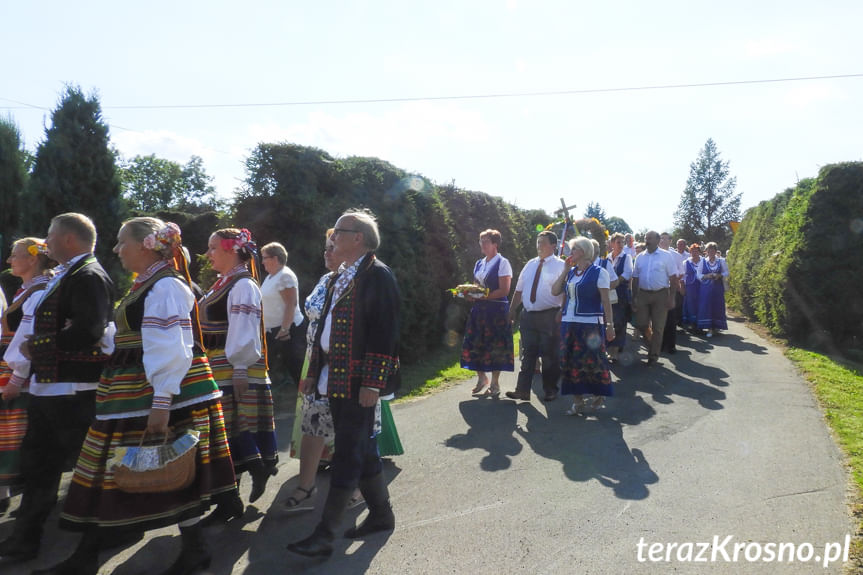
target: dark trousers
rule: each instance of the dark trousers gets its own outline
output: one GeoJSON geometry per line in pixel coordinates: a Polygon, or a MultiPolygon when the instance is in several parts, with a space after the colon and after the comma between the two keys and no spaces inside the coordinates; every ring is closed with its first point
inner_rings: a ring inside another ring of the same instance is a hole
{"type": "Polygon", "coordinates": [[[14,526],[16,535],[25,539],[35,539],[37,544],[44,523],[56,502],[58,489],[62,473],[73,469],[77,460],[84,440],[94,417],[96,391],[87,391],[68,396],[32,396],[28,408],[28,427],[21,446],[21,476],[24,486],[21,506],[14,526]]]}
{"type": "Polygon", "coordinates": [[[627,319],[627,303],[618,302],[612,305],[613,315],[613,324],[615,332],[615,337],[613,341],[607,345],[608,348],[617,347],[619,351],[623,351],[626,341],[627,319]]]}
{"type": "Polygon", "coordinates": [[[272,376],[276,374],[283,379],[288,374],[295,384],[299,383],[303,364],[305,360],[307,319],[299,326],[291,324],[290,333],[291,337],[287,340],[280,340],[275,338],[281,327],[276,327],[266,331],[268,368],[274,383],[278,383],[272,376]]]}
{"type": "Polygon", "coordinates": [[[678,325],[682,317],[683,297],[679,292],[675,292],[675,307],[667,312],[667,316],[662,338],[662,351],[672,351],[676,350],[676,335],[678,325]]]}
{"type": "Polygon", "coordinates": [[[542,366],[543,390],[547,393],[556,393],[558,381],[560,375],[559,354],[559,326],[556,321],[557,307],[552,309],[536,312],[523,311],[521,315],[520,332],[521,365],[517,380],[516,391],[520,393],[530,392],[537,358],[541,356],[542,366]]]}
{"type": "Polygon", "coordinates": [[[330,397],[329,402],[335,431],[334,446],[335,451],[331,464],[331,486],[351,490],[357,487],[360,479],[372,477],[382,472],[382,463],[380,458],[376,439],[373,435],[374,427],[375,407],[360,407],[357,398],[338,398],[330,397]]]}

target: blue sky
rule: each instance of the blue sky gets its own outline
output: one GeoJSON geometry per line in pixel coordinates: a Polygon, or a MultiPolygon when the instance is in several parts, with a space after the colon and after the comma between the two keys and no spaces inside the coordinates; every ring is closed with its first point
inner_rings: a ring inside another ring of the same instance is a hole
{"type": "Polygon", "coordinates": [[[132,106],[272,103],[551,92],[853,74],[863,73],[863,1],[670,1],[566,2],[510,0],[489,1],[181,2],[0,2],[6,54],[0,79],[0,114],[12,114],[30,150],[35,148],[66,81],[98,92],[115,147],[126,157],[151,153],[184,163],[193,154],[201,156],[221,195],[229,195],[244,177],[243,161],[258,142],[288,141],[322,148],[337,156],[376,156],[434,181],[494,194],[525,208],[556,209],[561,195],[581,213],[590,201],[601,203],[607,214],[624,218],[633,228],[669,229],[690,167],[707,138],[713,138],[736,178],[745,209],[769,198],[826,164],[863,157],[863,78],[526,97],[314,105],[139,109],[132,106]]]}

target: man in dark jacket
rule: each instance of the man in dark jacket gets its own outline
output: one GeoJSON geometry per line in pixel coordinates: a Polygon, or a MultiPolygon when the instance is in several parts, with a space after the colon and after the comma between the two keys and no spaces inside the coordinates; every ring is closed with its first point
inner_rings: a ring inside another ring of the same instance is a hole
{"type": "Polygon", "coordinates": [[[381,242],[376,221],[369,212],[347,211],[337,220],[331,239],[334,245],[333,258],[344,263],[328,284],[328,294],[316,335],[307,376],[303,383],[305,393],[328,395],[335,431],[335,452],[331,465],[330,487],[320,523],[309,537],[288,546],[291,551],[308,556],[330,556],[333,550],[332,541],[354,489],[358,484],[368,506],[369,514],[361,524],[345,532],[345,537],[357,538],[394,528],[395,521],[373,431],[376,405],[380,396],[394,392],[398,385],[398,329],[400,297],[396,280],[391,270],[374,255],[381,242]]]}
{"type": "MultiPolygon", "coordinates": [[[[21,477],[24,487],[21,505],[10,536],[0,543],[0,558],[5,561],[20,561],[32,559],[38,554],[43,525],[56,502],[61,474],[74,466],[95,411],[95,392],[106,357],[100,345],[112,313],[114,294],[112,281],[93,255],[97,231],[89,217],[75,213],[65,213],[52,218],[46,239],[50,256],[60,263],[55,276],[47,285],[33,315],[32,323],[18,329],[32,329],[32,335],[24,348],[31,361],[30,402],[28,408],[28,428],[21,446],[21,477]]],[[[27,378],[15,373],[9,383],[22,385],[27,378]]]]}

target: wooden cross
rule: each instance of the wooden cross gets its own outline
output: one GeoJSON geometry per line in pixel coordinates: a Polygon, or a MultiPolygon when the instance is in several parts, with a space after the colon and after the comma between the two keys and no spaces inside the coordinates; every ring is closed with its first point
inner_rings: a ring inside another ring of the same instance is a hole
{"type": "Polygon", "coordinates": [[[567,207],[565,200],[561,197],[560,200],[561,204],[561,208],[553,212],[564,219],[564,225],[558,246],[557,255],[563,254],[565,235],[566,237],[567,227],[571,224],[572,220],[568,210],[575,208],[576,204],[567,207]]]}

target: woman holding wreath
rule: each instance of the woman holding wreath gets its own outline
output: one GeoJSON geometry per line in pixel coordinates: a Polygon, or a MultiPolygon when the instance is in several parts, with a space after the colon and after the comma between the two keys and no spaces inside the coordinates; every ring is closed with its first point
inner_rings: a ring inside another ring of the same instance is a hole
{"type": "MultiPolygon", "coordinates": [[[[257,249],[248,230],[227,228],[218,230],[210,236],[206,255],[213,269],[221,274],[200,303],[202,333],[215,380],[224,393],[222,402],[229,443],[237,480],[244,471],[249,471],[253,481],[249,501],[254,502],[263,495],[269,477],[275,474],[278,458],[274,420],[273,399],[267,370],[262,309],[262,295],[258,284],[257,249]]],[[[245,509],[238,493],[233,500],[220,502],[216,510],[205,520],[205,524],[224,522],[241,516],[245,509]]]]}
{"type": "Polygon", "coordinates": [[[500,393],[499,378],[501,371],[514,371],[513,337],[511,324],[508,318],[509,310],[508,298],[513,272],[509,260],[503,257],[498,251],[501,240],[500,231],[488,229],[479,234],[479,244],[484,257],[477,261],[474,268],[474,280],[477,285],[488,289],[488,294],[475,299],[466,327],[461,354],[461,367],[476,371],[478,375],[477,383],[472,391],[472,395],[490,395],[495,398],[500,393]],[[492,372],[492,378],[490,384],[486,372],[492,372]]]}
{"type": "Polygon", "coordinates": [[[209,566],[211,557],[203,536],[200,518],[213,499],[237,489],[224,426],[219,391],[201,347],[195,303],[189,284],[188,272],[180,250],[180,230],[175,224],[148,217],[128,219],[121,227],[115,249],[125,269],[137,274],[131,288],[115,310],[114,350],[104,370],[96,394],[96,416],[84,441],[60,519],[61,528],[84,532],[73,555],[58,565],[34,573],[87,575],[98,573],[98,552],[121,530],[147,530],[178,523],[182,538],[182,553],[163,575],[181,575],[209,566]],[[186,431],[198,432],[199,439],[195,460],[195,479],[188,488],[164,493],[127,493],[117,486],[112,461],[123,448],[135,447],[144,442],[162,443],[169,431],[180,434],[186,431]]]}
{"type": "Polygon", "coordinates": [[[593,244],[589,238],[579,236],[570,241],[570,252],[564,270],[552,286],[552,295],[565,294],[561,325],[561,394],[575,396],[572,406],[566,413],[571,416],[580,413],[585,407],[584,395],[592,395],[591,407],[598,408],[603,405],[604,397],[613,395],[605,342],[614,340],[615,335],[612,310],[608,296],[610,281],[608,272],[594,264],[593,244]]]}
{"type": "MultiPolygon", "coordinates": [[[[22,356],[18,347],[9,350],[15,332],[26,316],[30,322],[32,316],[24,311],[25,303],[44,289],[50,277],[50,269],[54,263],[47,255],[47,246],[42,239],[27,237],[14,241],[8,261],[12,275],[21,279],[23,283],[16,293],[11,304],[0,316],[0,384],[0,515],[5,513],[9,506],[10,488],[18,482],[20,459],[20,447],[27,428],[27,407],[30,397],[26,392],[29,379],[29,360],[22,356]],[[14,376],[13,367],[19,365],[26,371],[14,376]]],[[[39,301],[37,296],[33,301],[39,301]]]]}

